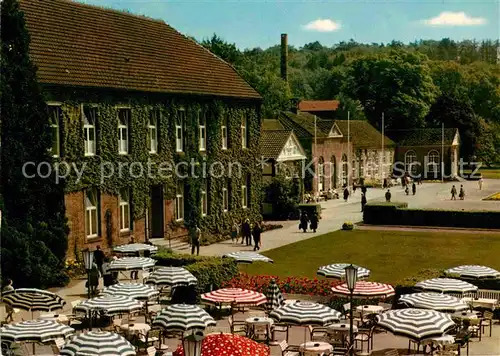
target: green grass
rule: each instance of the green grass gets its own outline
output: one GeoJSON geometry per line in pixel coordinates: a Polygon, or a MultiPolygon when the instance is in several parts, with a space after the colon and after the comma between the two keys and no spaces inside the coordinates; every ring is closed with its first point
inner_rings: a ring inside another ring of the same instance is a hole
{"type": "Polygon", "coordinates": [[[480,173],[482,173],[484,179],[500,179],[500,169],[480,169],[480,173]]]}
{"type": "Polygon", "coordinates": [[[489,266],[500,270],[500,234],[451,233],[442,232],[371,231],[363,230],[333,232],[264,252],[263,254],[275,260],[273,265],[263,264],[245,265],[241,267],[242,271],[250,274],[307,277],[315,277],[317,268],[323,265],[334,263],[353,263],[371,269],[371,280],[396,284],[424,269],[444,269],[463,264],[480,264],[489,266]]]}

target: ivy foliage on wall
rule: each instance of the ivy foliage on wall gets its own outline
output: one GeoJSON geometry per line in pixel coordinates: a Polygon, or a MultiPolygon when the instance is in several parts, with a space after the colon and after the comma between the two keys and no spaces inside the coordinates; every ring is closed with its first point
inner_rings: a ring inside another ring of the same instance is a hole
{"type": "Polygon", "coordinates": [[[66,180],[67,193],[94,187],[107,194],[118,195],[121,188],[128,188],[131,193],[133,219],[143,218],[150,200],[150,187],[163,184],[165,200],[175,199],[177,183],[184,181],[185,226],[190,227],[195,223],[205,231],[215,235],[228,233],[233,223],[249,217],[251,221],[261,220],[262,168],[260,164],[260,102],[237,100],[226,101],[214,98],[161,96],[153,94],[146,96],[111,92],[50,89],[49,100],[60,102],[63,117],[61,126],[63,153],[60,160],[85,170],[80,182],[73,168],[66,180]],[[97,151],[95,156],[85,156],[82,110],[81,104],[94,106],[97,111],[96,140],[97,151]],[[129,145],[129,155],[118,154],[118,108],[130,108],[129,145]],[[158,153],[149,154],[148,129],[149,119],[152,114],[158,115],[158,153]],[[187,112],[184,127],[184,148],[182,153],[176,152],[175,126],[181,107],[187,112]],[[199,152],[199,113],[205,114],[207,145],[205,152],[199,152]],[[208,200],[208,215],[201,217],[201,189],[206,189],[208,200]],[[224,212],[222,188],[230,181],[229,211],[224,212]],[[242,148],[241,123],[246,116],[248,144],[246,149],[242,148]],[[246,181],[249,189],[248,207],[244,209],[242,205],[241,187],[246,181]],[[228,149],[222,149],[222,134],[221,127],[224,123],[228,129],[228,149]],[[187,175],[181,178],[177,177],[176,163],[179,173],[187,175]],[[192,169],[192,162],[197,162],[192,169]],[[233,166],[232,173],[228,168],[233,166]]]}

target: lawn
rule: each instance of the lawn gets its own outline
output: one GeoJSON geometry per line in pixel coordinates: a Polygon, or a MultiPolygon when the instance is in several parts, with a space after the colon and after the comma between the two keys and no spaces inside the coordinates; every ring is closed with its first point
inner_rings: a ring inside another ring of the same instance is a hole
{"type": "Polygon", "coordinates": [[[500,234],[480,234],[436,232],[372,231],[363,230],[339,231],[326,234],[271,250],[262,253],[274,260],[274,264],[263,264],[245,265],[241,267],[242,271],[251,274],[308,277],[315,277],[317,267],[332,263],[354,263],[372,270],[371,280],[396,284],[405,278],[411,277],[423,269],[443,269],[463,264],[480,264],[489,266],[500,270],[500,234]]]}
{"type": "Polygon", "coordinates": [[[491,169],[485,168],[487,169],[480,169],[480,173],[482,173],[483,178],[488,179],[500,179],[500,169],[491,169]]]}

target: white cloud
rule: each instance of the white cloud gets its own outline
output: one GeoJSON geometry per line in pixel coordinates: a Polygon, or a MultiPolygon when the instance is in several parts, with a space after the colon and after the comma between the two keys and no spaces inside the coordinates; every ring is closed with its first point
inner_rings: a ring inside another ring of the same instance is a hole
{"type": "Polygon", "coordinates": [[[321,32],[331,32],[339,30],[341,27],[340,23],[334,21],[330,19],[319,19],[310,22],[302,27],[306,30],[321,32]]]}
{"type": "Polygon", "coordinates": [[[473,17],[468,15],[464,12],[452,12],[446,11],[441,13],[437,16],[423,21],[424,24],[431,26],[476,26],[486,24],[487,20],[485,18],[477,17],[473,17]]]}

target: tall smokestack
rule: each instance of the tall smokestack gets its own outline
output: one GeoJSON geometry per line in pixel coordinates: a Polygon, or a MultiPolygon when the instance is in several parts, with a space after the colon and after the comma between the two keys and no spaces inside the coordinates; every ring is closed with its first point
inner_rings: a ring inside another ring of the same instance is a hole
{"type": "Polygon", "coordinates": [[[286,82],[288,81],[287,67],[288,59],[288,41],[287,34],[281,34],[281,75],[282,79],[286,82]]]}

